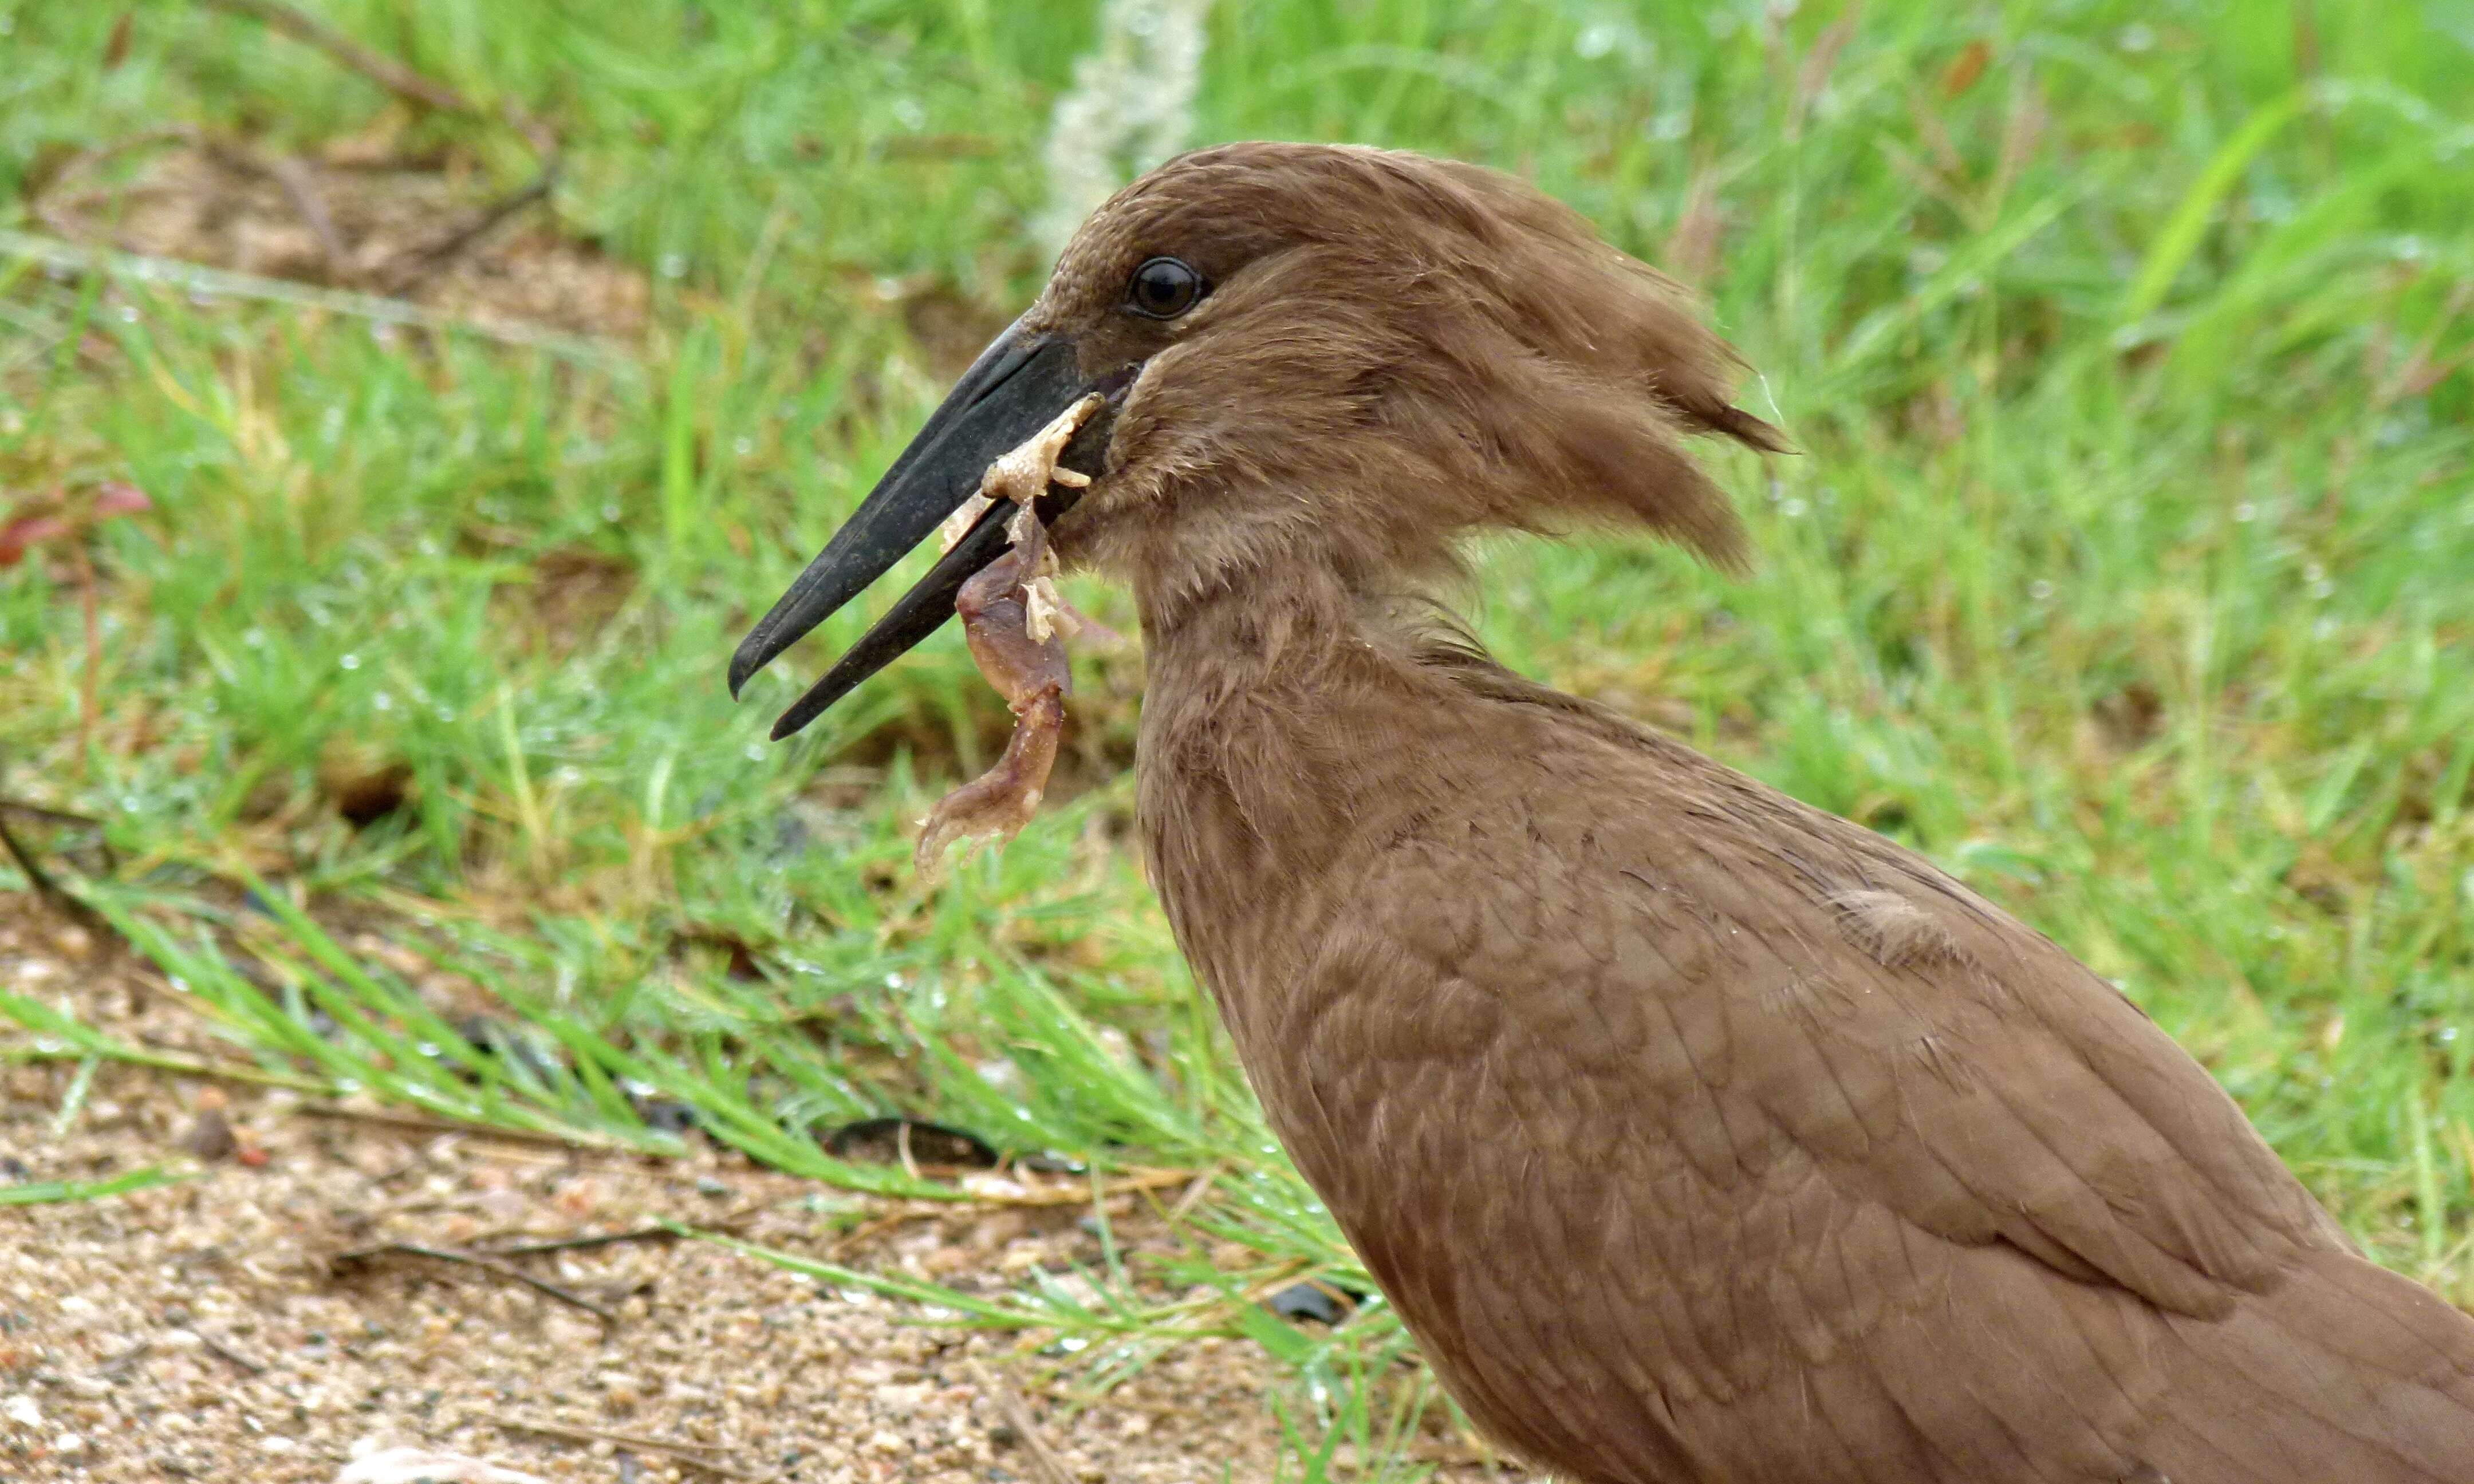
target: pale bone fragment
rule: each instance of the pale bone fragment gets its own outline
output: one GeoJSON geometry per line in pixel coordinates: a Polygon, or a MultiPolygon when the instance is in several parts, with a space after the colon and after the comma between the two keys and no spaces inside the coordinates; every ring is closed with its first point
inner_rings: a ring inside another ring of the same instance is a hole
{"type": "Polygon", "coordinates": [[[1072,489],[1087,488],[1091,478],[1056,463],[1073,437],[1104,404],[1104,398],[1093,393],[1078,400],[1029,440],[995,460],[983,473],[981,488],[947,517],[940,527],[940,551],[951,551],[968,533],[997,499],[1009,499],[1026,508],[1053,483],[1072,489]]]}
{"type": "Polygon", "coordinates": [[[974,492],[942,522],[939,529],[940,554],[948,553],[965,538],[994,502],[985,492],[974,492]]]}
{"type": "Polygon", "coordinates": [[[1077,432],[1104,405],[1104,398],[1094,392],[1076,401],[1031,438],[994,461],[983,474],[980,491],[993,499],[1007,499],[1026,507],[1053,483],[1076,490],[1089,486],[1091,477],[1060,466],[1057,461],[1077,432]]]}

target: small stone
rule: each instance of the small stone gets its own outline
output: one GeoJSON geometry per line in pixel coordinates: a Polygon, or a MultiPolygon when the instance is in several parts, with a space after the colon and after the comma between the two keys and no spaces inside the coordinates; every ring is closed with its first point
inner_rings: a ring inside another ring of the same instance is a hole
{"type": "Polygon", "coordinates": [[[890,1384],[880,1386],[875,1390],[874,1400],[877,1407],[897,1417],[906,1419],[915,1414],[931,1390],[931,1386],[923,1382],[909,1384],[890,1384]]]}

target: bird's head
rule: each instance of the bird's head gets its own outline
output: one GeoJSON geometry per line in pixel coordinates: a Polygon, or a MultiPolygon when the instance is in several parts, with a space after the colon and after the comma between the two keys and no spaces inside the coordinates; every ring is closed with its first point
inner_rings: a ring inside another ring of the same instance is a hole
{"type": "MultiPolygon", "coordinates": [[[[1300,561],[1372,590],[1448,565],[1457,537],[1479,527],[1537,529],[1578,523],[1641,524],[1724,564],[1740,561],[1744,537],[1732,506],[1682,445],[1686,435],[1717,432],[1764,450],[1783,446],[1774,428],[1731,405],[1734,353],[1700,323],[1681,287],[1603,242],[1581,215],[1508,176],[1457,162],[1362,148],[1256,143],[1197,151],[1146,175],[1097,210],[1067,248],[1039,299],[981,356],[857,513],[739,648],[730,677],[738,684],[888,569],[976,492],[984,468],[1090,393],[1105,399],[1062,458],[1093,483],[1042,500],[1061,555],[1146,586],[1147,609],[1300,561]]],[[[961,581],[1005,550],[1004,511],[992,512],[776,726],[786,735],[949,617],[961,581]]]]}

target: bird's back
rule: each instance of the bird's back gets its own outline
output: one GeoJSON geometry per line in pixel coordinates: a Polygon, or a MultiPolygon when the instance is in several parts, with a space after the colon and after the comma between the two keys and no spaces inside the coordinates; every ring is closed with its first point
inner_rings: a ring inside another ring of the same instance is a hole
{"type": "Polygon", "coordinates": [[[2208,1075],[2115,990],[2052,945],[1908,852],[1596,709],[1466,657],[1444,658],[1426,716],[1396,694],[1318,710],[1302,694],[1222,706],[1210,738],[1146,733],[1145,823],[1162,893],[1190,958],[1220,999],[1270,1117],[1460,1401],[1503,1443],[1575,1480],[2004,1484],[2022,1480],[2267,1484],[2474,1481],[2474,1320],[2360,1257],[2208,1075]]]}

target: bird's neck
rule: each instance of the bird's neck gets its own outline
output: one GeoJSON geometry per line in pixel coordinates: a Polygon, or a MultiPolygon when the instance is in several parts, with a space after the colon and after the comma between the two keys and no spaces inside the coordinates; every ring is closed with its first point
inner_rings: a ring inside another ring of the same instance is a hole
{"type": "Polygon", "coordinates": [[[1278,945],[1232,940],[1285,919],[1284,902],[1312,900],[1312,883],[1338,868],[1344,845],[1384,838],[1441,791],[1466,786],[1473,760],[1457,740],[1471,719],[1450,705],[1451,685],[1421,666],[1400,606],[1324,567],[1301,562],[1284,569],[1262,569],[1170,602],[1163,590],[1139,584],[1148,669],[1139,748],[1138,817],[1154,880],[1186,950],[1206,982],[1225,995],[1239,963],[1260,973],[1279,961],[1278,945]],[[1229,912],[1233,892],[1260,910],[1229,912]]]}
{"type": "Polygon", "coordinates": [[[1301,561],[1268,562],[1219,572],[1209,586],[1137,583],[1136,596],[1152,674],[1151,696],[1193,694],[1215,705],[1238,694],[1291,686],[1307,674],[1319,675],[1365,649],[1370,637],[1366,596],[1327,565],[1301,561]]]}

